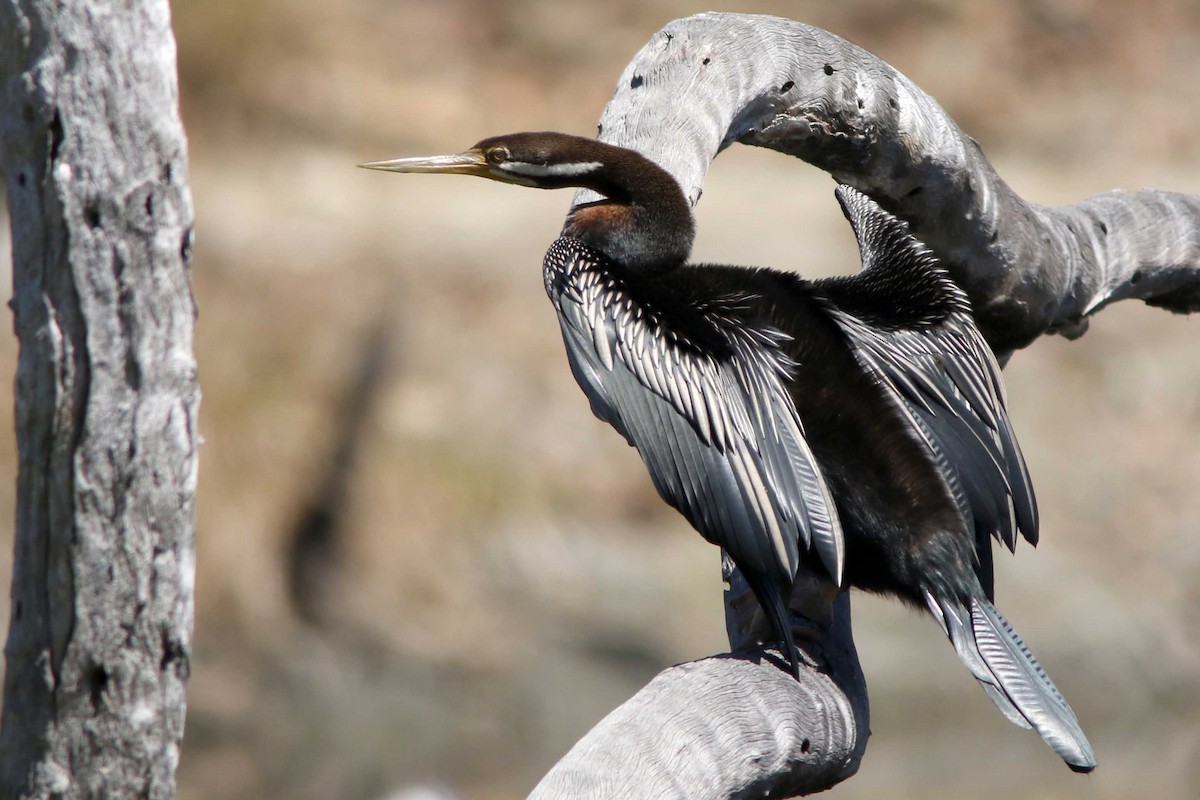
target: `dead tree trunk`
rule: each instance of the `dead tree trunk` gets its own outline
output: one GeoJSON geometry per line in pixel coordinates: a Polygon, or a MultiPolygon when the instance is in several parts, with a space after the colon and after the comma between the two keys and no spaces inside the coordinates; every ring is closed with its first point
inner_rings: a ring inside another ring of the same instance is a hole
{"type": "Polygon", "coordinates": [[[13,314],[21,348],[16,381],[16,427],[19,456],[12,604],[0,745],[0,797],[172,797],[182,735],[191,644],[198,389],[192,343],[195,314],[189,273],[192,218],[184,135],[178,113],[174,42],[167,0],[126,3],[90,0],[10,0],[0,3],[0,149],[13,231],[13,314]]]}

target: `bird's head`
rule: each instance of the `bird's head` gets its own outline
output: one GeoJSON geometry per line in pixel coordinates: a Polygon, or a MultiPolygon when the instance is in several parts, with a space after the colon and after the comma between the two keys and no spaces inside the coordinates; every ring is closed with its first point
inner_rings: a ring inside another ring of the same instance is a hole
{"type": "Polygon", "coordinates": [[[591,189],[604,197],[603,201],[583,203],[573,208],[564,225],[563,235],[579,239],[616,262],[632,268],[655,269],[670,268],[686,262],[694,236],[694,223],[688,202],[675,179],[659,165],[635,151],[591,139],[555,132],[523,132],[487,138],[458,155],[406,158],[360,164],[364,168],[407,173],[467,174],[517,185],[546,189],[577,187],[591,189]]]}
{"type": "Polygon", "coordinates": [[[523,132],[487,138],[460,154],[405,158],[360,164],[362,168],[411,173],[466,174],[519,185],[546,189],[593,186],[605,166],[604,146],[594,140],[555,132],[523,132]]]}

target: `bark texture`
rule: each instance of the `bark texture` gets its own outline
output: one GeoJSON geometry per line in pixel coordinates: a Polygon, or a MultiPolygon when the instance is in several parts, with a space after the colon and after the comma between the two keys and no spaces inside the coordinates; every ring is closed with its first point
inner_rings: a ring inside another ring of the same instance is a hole
{"type": "Polygon", "coordinates": [[[172,797],[183,727],[191,645],[198,390],[192,340],[195,315],[189,273],[193,215],[187,181],[186,144],[178,112],[174,43],[167,0],[127,3],[81,0],[7,0],[0,4],[0,147],[13,233],[13,310],[20,351],[16,383],[16,421],[19,463],[12,604],[0,745],[0,797],[172,797]]]}
{"type": "MultiPolygon", "coordinates": [[[[801,158],[868,194],[909,223],[969,293],[985,336],[1002,361],[1044,333],[1083,334],[1088,316],[1116,299],[1137,298],[1182,314],[1200,309],[1200,198],[1163,191],[1112,192],[1053,209],[1028,203],[1003,183],[974,141],[960,130],[935,101],[893,68],[859,47],[825,31],[778,17],[709,13],[671,22],[630,61],[600,122],[599,139],[640,151],[670,170],[695,204],[709,165],[718,152],[736,142],[767,147],[801,158]]],[[[752,637],[755,607],[740,576],[727,563],[727,627],[734,652],[666,671],[581,740],[547,776],[531,796],[538,798],[590,797],[765,798],[809,794],[831,787],[855,772],[869,736],[866,694],[851,636],[849,603],[802,566],[791,608],[806,656],[799,684],[745,645],[752,637]]],[[[579,192],[575,203],[596,199],[588,190],[579,192]]]]}

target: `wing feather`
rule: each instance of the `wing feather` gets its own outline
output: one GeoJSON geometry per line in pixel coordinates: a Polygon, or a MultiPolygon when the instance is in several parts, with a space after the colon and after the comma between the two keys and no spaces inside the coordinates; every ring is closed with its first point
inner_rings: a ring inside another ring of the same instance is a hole
{"type": "Polygon", "coordinates": [[[565,283],[549,293],[557,308],[571,368],[597,416],[613,425],[639,451],[661,496],[681,511],[705,537],[728,550],[735,560],[764,574],[794,576],[803,549],[814,549],[831,576],[840,583],[844,565],[842,531],[829,490],[804,435],[802,426],[785,385],[794,367],[780,347],[788,338],[778,331],[753,328],[735,316],[739,301],[695,312],[728,344],[728,354],[718,358],[689,345],[600,273],[595,263],[563,268],[565,260],[583,258],[579,250],[556,253],[557,242],[546,258],[559,260],[556,280],[565,283]]]}
{"type": "MultiPolygon", "coordinates": [[[[1007,415],[1005,394],[998,364],[971,316],[969,301],[931,254],[901,223],[864,195],[840,186],[837,195],[859,239],[865,269],[854,277],[826,282],[831,314],[847,336],[860,362],[871,372],[928,447],[960,510],[984,547],[989,535],[1015,550],[1017,533],[1036,544],[1038,521],[1033,486],[1007,415]],[[912,295],[921,299],[919,305],[902,306],[912,295]]],[[[990,596],[990,554],[979,553],[980,578],[990,596]]]]}

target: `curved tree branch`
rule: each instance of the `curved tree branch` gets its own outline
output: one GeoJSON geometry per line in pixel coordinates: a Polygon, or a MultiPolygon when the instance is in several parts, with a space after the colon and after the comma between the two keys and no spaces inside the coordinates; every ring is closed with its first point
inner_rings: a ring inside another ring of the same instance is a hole
{"type": "Polygon", "coordinates": [[[584,797],[659,800],[696,800],[790,796],[824,791],[855,773],[867,741],[866,687],[851,637],[849,595],[842,594],[822,641],[798,640],[803,656],[803,681],[794,680],[779,652],[753,647],[664,670],[640,692],[601,721],[546,776],[530,796],[531,800],[565,800],[584,797]]]}
{"type": "Polygon", "coordinates": [[[801,158],[868,194],[905,221],[936,252],[972,298],[983,333],[1002,359],[1046,332],[1082,333],[1085,317],[1112,301],[1136,297],[1181,313],[1200,309],[1200,197],[1158,191],[1110,192],[1071,206],[1048,208],[1023,201],[995,172],[976,143],[956,126],[942,108],[907,78],[865,50],[823,30],[778,17],[709,13],[671,22],[629,63],[601,120],[601,140],[640,150],[668,168],[695,203],[711,159],[734,141],[766,147],[801,158]]]}
{"type": "MultiPolygon", "coordinates": [[[[627,65],[600,123],[600,140],[639,150],[669,169],[695,204],[711,159],[733,142],[767,147],[801,158],[865,192],[900,217],[938,254],[973,300],[981,328],[1001,360],[1045,333],[1083,334],[1088,316],[1115,300],[1134,298],[1181,313],[1200,309],[1200,197],[1158,191],[1112,192],[1054,209],[1025,202],[997,175],[976,143],[960,130],[937,103],[892,67],[862,49],[825,31],[778,17],[709,13],[671,22],[627,65]]],[[[737,657],[719,656],[667,670],[583,738],[541,782],[531,797],[634,797],[744,798],[814,793],[854,774],[868,736],[866,689],[852,642],[848,599],[834,597],[818,576],[802,572],[791,608],[810,622],[798,630],[806,657],[799,684],[753,650],[737,650],[750,638],[755,604],[747,601],[744,581],[727,566],[727,625],[737,657]]],[[[575,203],[596,199],[582,190],[575,203]]]]}

